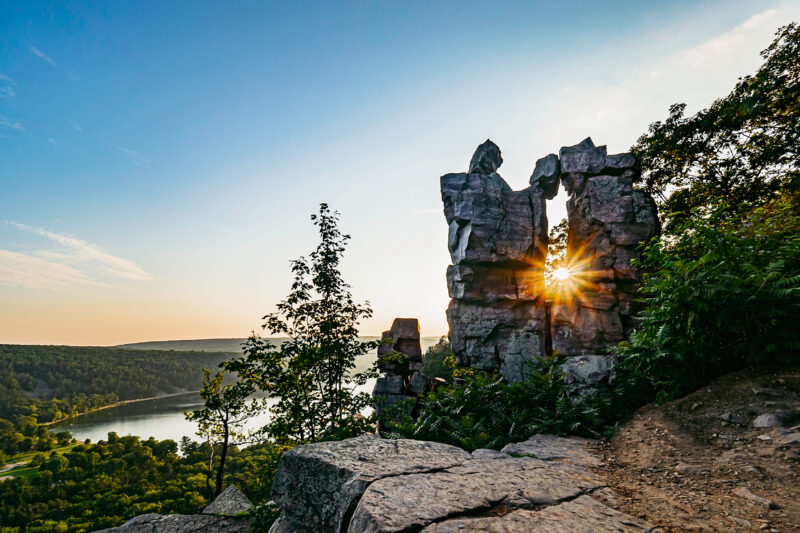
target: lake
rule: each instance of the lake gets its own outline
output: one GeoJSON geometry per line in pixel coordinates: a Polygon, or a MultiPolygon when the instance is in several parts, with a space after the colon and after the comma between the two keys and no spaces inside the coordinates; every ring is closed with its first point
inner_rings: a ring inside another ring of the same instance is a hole
{"type": "MultiPolygon", "coordinates": [[[[119,435],[135,435],[145,439],[151,436],[158,440],[171,439],[177,441],[186,436],[194,440],[200,440],[195,433],[198,425],[185,419],[184,412],[202,408],[203,402],[198,392],[190,392],[184,394],[174,395],[121,405],[79,416],[50,426],[51,432],[68,431],[79,441],[90,439],[94,442],[107,439],[108,432],[115,432],[119,435]]],[[[263,426],[268,420],[267,413],[253,419],[248,426],[254,429],[263,426]]],[[[374,351],[358,362],[358,368],[364,368],[377,358],[374,351]]],[[[439,338],[425,337],[420,340],[423,352],[430,346],[436,343],[439,338]]],[[[371,392],[374,385],[373,379],[362,389],[371,392]]]]}

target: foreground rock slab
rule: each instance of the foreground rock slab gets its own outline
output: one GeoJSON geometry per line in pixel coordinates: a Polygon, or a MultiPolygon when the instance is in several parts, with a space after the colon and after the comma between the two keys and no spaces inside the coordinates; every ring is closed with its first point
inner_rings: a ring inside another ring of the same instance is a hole
{"type": "Polygon", "coordinates": [[[245,533],[251,531],[252,519],[243,519],[205,515],[164,515],[152,513],[135,517],[121,526],[102,530],[95,533],[214,533],[223,531],[233,533],[245,533]]]}
{"type": "Polygon", "coordinates": [[[592,441],[576,437],[568,438],[563,438],[552,435],[540,434],[533,436],[525,441],[507,445],[501,451],[512,456],[528,456],[537,458],[544,461],[552,461],[568,463],[583,466],[596,466],[600,464],[600,460],[592,452],[589,446],[592,441]]]}
{"type": "Polygon", "coordinates": [[[469,458],[468,453],[455,447],[439,443],[408,440],[388,440],[373,436],[364,436],[343,441],[318,443],[296,447],[282,456],[272,489],[273,500],[281,508],[283,520],[296,528],[285,531],[301,531],[304,527],[311,531],[343,531],[342,526],[368,486],[381,478],[441,470],[461,464],[469,458]]]}
{"type": "Polygon", "coordinates": [[[459,533],[467,531],[476,531],[504,533],[527,533],[533,531],[539,531],[553,533],[590,533],[635,532],[647,532],[655,530],[651,525],[610,508],[589,496],[581,496],[577,499],[538,511],[526,510],[517,510],[497,517],[452,519],[437,523],[423,529],[424,533],[459,533]]]}
{"type": "Polygon", "coordinates": [[[281,516],[271,529],[272,533],[328,532],[377,533],[424,531],[650,531],[650,525],[612,509],[590,495],[606,490],[606,481],[588,467],[597,461],[591,450],[591,441],[540,435],[507,448],[521,452],[518,457],[504,451],[478,450],[471,454],[449,445],[413,440],[384,440],[374,436],[296,447],[282,458],[273,488],[273,499],[281,509],[281,516]]]}

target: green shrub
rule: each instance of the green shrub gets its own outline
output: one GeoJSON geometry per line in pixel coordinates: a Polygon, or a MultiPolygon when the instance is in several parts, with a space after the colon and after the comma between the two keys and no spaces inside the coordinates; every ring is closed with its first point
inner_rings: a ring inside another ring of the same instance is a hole
{"type": "Polygon", "coordinates": [[[453,355],[449,340],[446,336],[442,336],[436,344],[428,347],[424,355],[421,370],[424,375],[430,378],[440,378],[444,379],[448,382],[452,381],[453,368],[445,363],[445,359],[453,355]]]}
{"type": "Polygon", "coordinates": [[[388,436],[443,442],[469,450],[484,448],[500,449],[508,443],[522,441],[537,433],[570,434],[597,437],[610,425],[616,421],[612,405],[614,394],[599,394],[581,397],[575,394],[575,385],[564,383],[560,357],[556,355],[539,360],[539,366],[533,366],[530,377],[525,381],[507,385],[501,376],[482,372],[465,373],[451,385],[430,393],[422,402],[417,421],[406,415],[401,422],[392,421],[398,413],[388,411],[386,424],[390,431],[388,436]]]}
{"type": "Polygon", "coordinates": [[[800,234],[800,216],[796,200],[785,198],[753,211],[742,217],[733,215],[729,209],[718,208],[709,213],[694,213],[671,238],[654,241],[644,251],[640,264],[647,272],[640,290],[645,307],[639,318],[641,323],[628,342],[620,344],[617,351],[623,357],[622,370],[628,382],[644,379],[656,398],[666,400],[688,393],[720,375],[746,366],[796,361],[800,350],[800,234]]]}

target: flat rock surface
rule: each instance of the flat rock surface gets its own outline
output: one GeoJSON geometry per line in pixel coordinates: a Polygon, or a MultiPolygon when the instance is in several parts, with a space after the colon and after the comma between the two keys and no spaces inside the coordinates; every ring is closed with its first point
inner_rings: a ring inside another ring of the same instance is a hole
{"type": "Polygon", "coordinates": [[[371,483],[382,478],[441,470],[458,465],[469,459],[469,454],[461,449],[446,444],[402,439],[388,440],[372,436],[363,436],[342,441],[319,443],[295,447],[282,456],[272,489],[273,499],[287,519],[293,523],[316,531],[341,530],[342,522],[347,512],[371,483]]]}
{"type": "Polygon", "coordinates": [[[152,513],[135,517],[121,526],[102,530],[95,533],[215,533],[223,531],[233,533],[245,533],[250,531],[252,520],[203,515],[180,515],[176,514],[166,515],[152,513]]]}
{"type": "Polygon", "coordinates": [[[624,514],[609,507],[588,496],[581,496],[573,500],[548,507],[538,511],[523,509],[515,510],[501,516],[478,518],[456,518],[433,524],[423,529],[425,533],[452,533],[468,531],[476,531],[504,533],[525,533],[536,531],[555,533],[601,533],[624,532],[646,532],[653,531],[652,525],[624,514]]]}
{"type": "Polygon", "coordinates": [[[540,436],[519,444],[524,456],[516,457],[500,451],[478,450],[471,454],[450,446],[414,440],[385,440],[369,437],[297,447],[282,458],[272,496],[281,509],[281,519],[273,526],[272,533],[347,531],[353,533],[431,531],[648,531],[651,526],[615,510],[588,495],[605,493],[606,481],[587,466],[597,462],[591,454],[591,440],[540,436]]]}
{"type": "Polygon", "coordinates": [[[554,504],[583,494],[603,486],[603,480],[585,470],[569,465],[551,465],[534,458],[510,458],[504,460],[492,459],[473,459],[461,465],[441,472],[385,478],[373,483],[362,496],[349,527],[350,532],[417,530],[443,517],[475,512],[481,510],[490,511],[497,506],[518,507],[531,507],[554,504]]]}
{"type": "Polygon", "coordinates": [[[528,441],[510,444],[503,448],[502,452],[515,456],[530,456],[545,461],[554,461],[565,462],[583,466],[596,466],[600,464],[600,460],[591,450],[590,446],[593,441],[576,437],[567,439],[551,435],[533,435],[528,441]]]}

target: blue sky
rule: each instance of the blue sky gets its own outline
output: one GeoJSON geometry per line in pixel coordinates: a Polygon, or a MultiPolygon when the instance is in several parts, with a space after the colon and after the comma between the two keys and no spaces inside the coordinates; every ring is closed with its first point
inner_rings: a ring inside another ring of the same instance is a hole
{"type": "MultiPolygon", "coordinates": [[[[31,343],[110,344],[142,340],[246,336],[289,288],[288,261],[311,250],[317,240],[308,217],[323,200],[341,212],[342,229],[353,236],[343,268],[356,296],[371,300],[376,316],[364,324],[364,334],[379,334],[395,316],[419,316],[424,336],[446,333],[446,226],[441,213],[438,176],[464,170],[475,147],[489,136],[502,147],[505,162],[499,171],[514,188],[525,187],[536,159],[589,136],[613,152],[625,151],[652,121],[665,117],[668,104],[683,100],[694,111],[728,92],[738,77],[753,71],[777,27],[800,18],[800,1],[686,2],[377,2],[331,3],[277,2],[0,2],[0,342],[31,343]]],[[[548,206],[551,224],[564,217],[563,195],[548,206]]]]}

